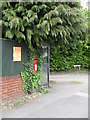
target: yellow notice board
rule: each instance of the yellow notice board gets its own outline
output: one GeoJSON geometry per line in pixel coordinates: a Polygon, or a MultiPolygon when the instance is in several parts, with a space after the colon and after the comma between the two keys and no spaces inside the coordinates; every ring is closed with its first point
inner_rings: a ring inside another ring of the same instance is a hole
{"type": "Polygon", "coordinates": [[[21,61],[21,47],[13,47],[13,61],[21,61]]]}

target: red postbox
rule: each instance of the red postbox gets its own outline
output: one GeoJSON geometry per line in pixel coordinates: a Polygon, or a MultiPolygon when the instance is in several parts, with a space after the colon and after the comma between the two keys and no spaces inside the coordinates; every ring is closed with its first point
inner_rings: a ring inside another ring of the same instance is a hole
{"type": "Polygon", "coordinates": [[[35,57],[33,63],[33,68],[35,73],[38,72],[38,61],[37,57],[35,57]]]}

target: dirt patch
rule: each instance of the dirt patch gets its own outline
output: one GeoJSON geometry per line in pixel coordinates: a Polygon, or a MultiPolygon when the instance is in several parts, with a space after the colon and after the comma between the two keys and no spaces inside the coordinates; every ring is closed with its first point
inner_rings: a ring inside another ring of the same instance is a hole
{"type": "Polygon", "coordinates": [[[35,99],[45,94],[46,93],[32,93],[34,94],[30,94],[23,97],[19,98],[16,100],[17,99],[13,100],[9,100],[8,102],[2,102],[2,112],[4,112],[8,110],[13,108],[17,108],[27,103],[29,103],[33,101],[35,99]]]}
{"type": "Polygon", "coordinates": [[[75,81],[70,82],[73,84],[80,85],[78,84],[83,84],[83,82],[75,81]]]}

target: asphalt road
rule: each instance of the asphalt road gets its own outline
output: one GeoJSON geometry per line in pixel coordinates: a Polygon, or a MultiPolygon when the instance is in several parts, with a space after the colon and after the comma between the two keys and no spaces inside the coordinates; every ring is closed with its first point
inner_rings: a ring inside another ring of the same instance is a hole
{"type": "Polygon", "coordinates": [[[72,73],[74,74],[67,74],[51,75],[50,78],[52,82],[50,84],[50,91],[49,93],[45,95],[35,99],[32,103],[28,103],[16,109],[8,110],[7,112],[3,113],[3,118],[88,118],[88,74],[86,73],[80,73],[76,74],[72,73]],[[73,81],[75,82],[72,82],[73,81]]]}

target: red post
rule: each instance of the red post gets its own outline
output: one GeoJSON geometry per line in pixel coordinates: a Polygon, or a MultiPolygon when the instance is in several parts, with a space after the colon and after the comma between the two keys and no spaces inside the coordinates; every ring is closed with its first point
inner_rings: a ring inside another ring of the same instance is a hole
{"type": "Polygon", "coordinates": [[[37,57],[35,57],[33,63],[33,68],[35,73],[39,72],[38,71],[38,61],[37,57]]]}

